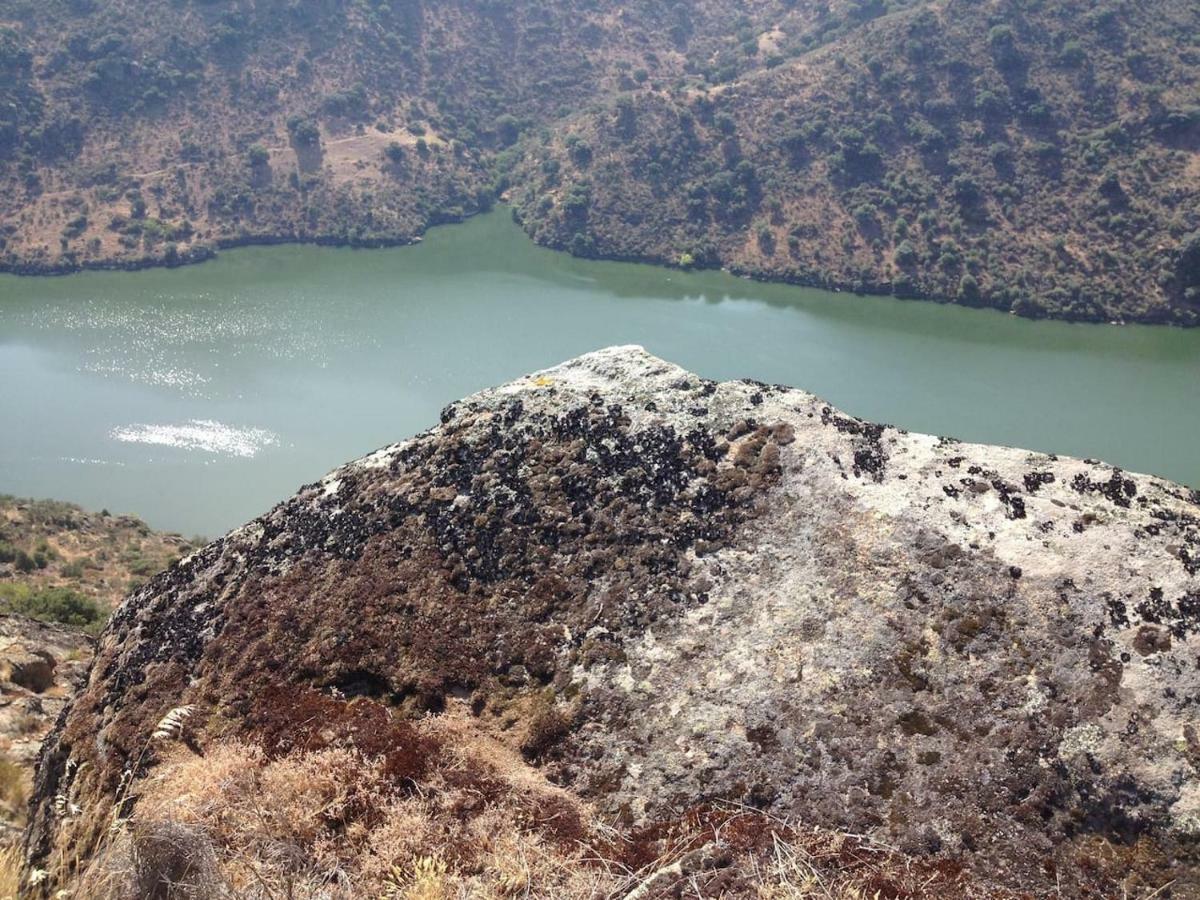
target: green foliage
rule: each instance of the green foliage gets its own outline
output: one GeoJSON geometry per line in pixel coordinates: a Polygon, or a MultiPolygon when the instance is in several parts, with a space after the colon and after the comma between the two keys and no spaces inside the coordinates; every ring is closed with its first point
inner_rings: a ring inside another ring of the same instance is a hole
{"type": "Polygon", "coordinates": [[[346,90],[339,91],[323,99],[321,106],[322,111],[327,115],[335,117],[363,117],[369,112],[369,102],[366,88],[361,82],[357,82],[346,90]]]}
{"type": "Polygon", "coordinates": [[[270,159],[270,152],[260,143],[255,143],[248,148],[247,155],[247,161],[252,168],[259,168],[268,164],[270,159]]]}
{"type": "Polygon", "coordinates": [[[980,299],[980,289],[978,281],[975,277],[968,273],[963,275],[960,279],[959,283],[958,296],[961,301],[969,305],[974,305],[978,303],[980,299]]]}
{"type": "Polygon", "coordinates": [[[1193,233],[1184,240],[1181,246],[1177,268],[1177,275],[1186,300],[1193,303],[1200,303],[1200,231],[1193,233]]]}
{"type": "Polygon", "coordinates": [[[310,117],[295,115],[290,117],[287,122],[287,129],[292,140],[297,146],[306,147],[316,147],[320,141],[320,129],[317,123],[310,117]]]}
{"type": "Polygon", "coordinates": [[[404,161],[406,153],[403,145],[395,141],[391,141],[385,148],[384,153],[385,157],[393,164],[398,164],[404,161]]]}
{"type": "Polygon", "coordinates": [[[511,114],[505,113],[497,118],[493,126],[500,147],[508,147],[514,144],[520,138],[521,125],[518,119],[511,114]]]}
{"type": "Polygon", "coordinates": [[[106,617],[105,611],[92,599],[70,588],[60,587],[33,588],[25,584],[0,583],[0,611],[23,615],[40,620],[94,629],[102,625],[106,617]]]}
{"type": "Polygon", "coordinates": [[[25,574],[31,573],[38,567],[34,558],[26,551],[22,549],[16,551],[14,558],[14,567],[18,573],[25,574]]]}

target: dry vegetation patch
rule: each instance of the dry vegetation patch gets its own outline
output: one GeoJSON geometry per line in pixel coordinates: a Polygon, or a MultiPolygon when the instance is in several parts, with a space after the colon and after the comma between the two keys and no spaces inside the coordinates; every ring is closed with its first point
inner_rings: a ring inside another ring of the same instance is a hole
{"type": "Polygon", "coordinates": [[[289,710],[313,714],[287,742],[269,726],[249,740],[226,740],[202,752],[173,743],[150,774],[133,788],[133,815],[117,821],[70,896],[94,898],[403,898],[407,900],[534,898],[759,898],[769,900],[1017,896],[977,886],[952,862],[911,859],[860,837],[793,825],[741,806],[708,807],[630,831],[602,821],[583,799],[551,783],[514,750],[483,732],[458,700],[445,713],[416,722],[392,721],[388,711],[371,700],[306,699],[289,710]]]}
{"type": "Polygon", "coordinates": [[[47,589],[66,589],[92,601],[103,614],[117,605],[127,593],[203,543],[203,538],[186,539],[182,535],[158,532],[133,516],[111,514],[106,510],[94,514],[70,503],[48,500],[32,500],[0,495],[0,599],[9,601],[18,594],[43,592],[47,589]]]}

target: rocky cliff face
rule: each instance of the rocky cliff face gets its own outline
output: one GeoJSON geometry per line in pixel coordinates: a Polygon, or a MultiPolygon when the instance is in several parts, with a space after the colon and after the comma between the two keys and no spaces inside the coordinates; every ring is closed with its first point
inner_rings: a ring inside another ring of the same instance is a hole
{"type": "Polygon", "coordinates": [[[193,743],[272,738],[312,723],[286,720],[298,697],[323,695],[321,703],[383,705],[396,717],[462,711],[518,749],[547,775],[629,829],[664,821],[686,810],[731,800],[784,818],[870,834],[909,853],[955,859],[992,884],[1077,895],[1112,890],[1135,869],[1149,886],[1175,879],[1171,896],[1195,896],[1200,812],[1200,739],[1194,706],[1200,681],[1200,498],[1187,488],[1096,463],[907,433],[848,417],[803,391],[751,382],[711,383],[633,347],[604,350],[450,405],[436,428],[338,469],[265,515],[186,559],[130,597],[103,634],[88,682],[49,740],[43,756],[27,855],[52,894],[107,830],[115,797],[132,804],[127,786],[157,763],[147,739],[168,709],[192,706],[193,743]]]}

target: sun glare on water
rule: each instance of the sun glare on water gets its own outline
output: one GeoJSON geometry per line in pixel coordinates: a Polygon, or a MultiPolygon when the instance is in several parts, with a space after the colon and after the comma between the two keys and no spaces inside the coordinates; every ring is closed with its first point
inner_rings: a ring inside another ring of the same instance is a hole
{"type": "Polygon", "coordinates": [[[254,458],[261,450],[280,444],[277,435],[266,429],[250,427],[235,427],[211,420],[194,419],[182,424],[135,424],[115,428],[109,433],[112,439],[123,442],[173,447],[188,450],[198,450],[215,454],[246,458],[254,458]]]}

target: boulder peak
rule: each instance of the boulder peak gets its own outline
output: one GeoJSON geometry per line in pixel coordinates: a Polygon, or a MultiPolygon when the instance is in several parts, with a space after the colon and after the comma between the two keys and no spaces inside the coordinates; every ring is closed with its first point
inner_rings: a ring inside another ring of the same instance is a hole
{"type": "Polygon", "coordinates": [[[952,858],[1001,885],[1038,891],[1075,880],[1099,842],[1116,848],[1178,885],[1194,883],[1193,839],[1200,834],[1200,745],[1193,706],[1200,683],[1200,502],[1189,488],[1095,462],[915,434],[853,418],[800,390],[748,381],[714,383],[629,345],[594,352],[449,405],[431,430],[337,469],[265,514],[177,564],[128,598],[103,634],[89,680],[46,744],[27,853],[52,887],[70,878],[54,866],[97,841],[125,782],[154,768],[144,742],[167,710],[191,708],[198,742],[279,736],[282,699],[307,691],[344,704],[367,698],[401,717],[437,716],[461,705],[548,775],[631,828],[709,803],[734,802],[798,820],[871,834],[907,852],[952,858]],[[90,814],[64,819],[55,808],[60,795],[90,814]]]}

